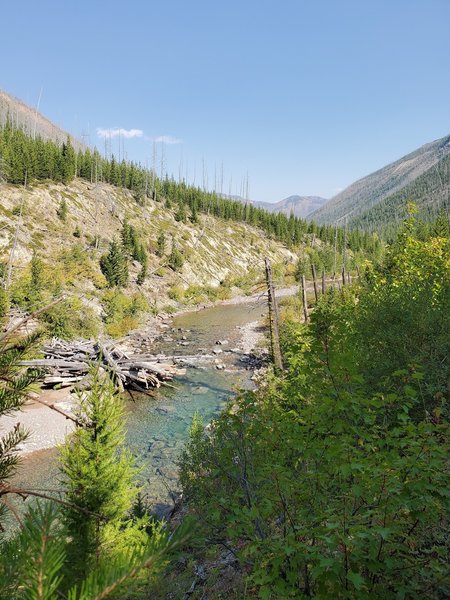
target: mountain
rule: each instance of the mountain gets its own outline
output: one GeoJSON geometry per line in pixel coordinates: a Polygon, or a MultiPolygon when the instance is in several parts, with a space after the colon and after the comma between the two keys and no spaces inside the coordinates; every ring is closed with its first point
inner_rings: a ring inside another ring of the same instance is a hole
{"type": "Polygon", "coordinates": [[[305,218],[318,209],[328,201],[320,196],[305,196],[293,195],[275,203],[261,202],[254,202],[255,205],[270,212],[286,214],[288,217],[292,212],[296,217],[305,218]]]}
{"type": "Polygon", "coordinates": [[[72,144],[76,150],[85,148],[84,144],[64,130],[53,123],[35,109],[27,105],[20,100],[0,89],[0,126],[4,125],[8,118],[13,122],[15,126],[24,130],[27,134],[32,136],[36,135],[46,140],[51,140],[58,143],[66,142],[68,135],[72,144]]]}
{"type": "Polygon", "coordinates": [[[260,201],[248,200],[245,199],[240,196],[222,194],[222,196],[228,199],[239,201],[243,203],[249,202],[254,206],[265,210],[272,213],[282,213],[288,216],[292,213],[297,217],[304,219],[328,201],[320,196],[305,196],[293,195],[274,203],[260,201]]]}
{"type": "Polygon", "coordinates": [[[331,224],[348,217],[348,222],[373,229],[377,213],[375,208],[382,202],[385,220],[396,218],[403,214],[408,199],[417,200],[419,209],[423,206],[439,208],[442,199],[448,191],[449,181],[446,172],[445,162],[450,153],[450,134],[425,145],[411,153],[367,176],[357,181],[332,198],[323,206],[308,216],[318,224],[331,224]],[[432,189],[433,193],[431,197],[426,193],[432,189]],[[372,218],[367,215],[370,211],[372,218]]]}
{"type": "Polygon", "coordinates": [[[433,221],[441,210],[445,210],[450,216],[450,153],[412,182],[397,192],[382,200],[372,208],[353,218],[349,221],[349,225],[353,228],[363,229],[369,231],[377,231],[387,238],[391,238],[395,236],[399,223],[404,220],[407,214],[407,207],[411,202],[415,205],[422,220],[433,221]]]}

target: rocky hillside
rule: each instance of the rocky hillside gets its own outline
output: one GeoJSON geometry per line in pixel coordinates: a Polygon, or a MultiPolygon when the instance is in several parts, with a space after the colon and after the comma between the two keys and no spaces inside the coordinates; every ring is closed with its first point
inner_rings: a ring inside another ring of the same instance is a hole
{"type": "Polygon", "coordinates": [[[80,249],[89,260],[89,268],[85,265],[70,282],[69,291],[81,292],[94,301],[101,296],[105,283],[99,267],[99,259],[108,249],[110,240],[119,237],[125,220],[136,228],[149,256],[148,274],[143,284],[138,287],[136,280],[141,267],[138,263],[130,262],[130,282],[125,291],[131,294],[138,291],[143,293],[152,307],[160,308],[170,306],[185,290],[197,291],[197,298],[201,298],[200,288],[210,288],[225,296],[232,294],[262,278],[264,256],[269,256],[274,263],[289,265],[296,257],[280,243],[266,238],[258,229],[245,224],[227,221],[206,215],[200,215],[197,223],[175,221],[174,209],[169,209],[162,203],[147,199],[142,207],[132,192],[105,184],[94,185],[78,179],[68,185],[40,183],[28,188],[7,184],[1,185],[0,228],[0,263],[8,260],[20,214],[20,208],[23,203],[23,222],[19,229],[17,246],[13,268],[13,280],[20,279],[34,252],[56,271],[66,266],[67,253],[76,248],[79,257],[80,249]],[[174,242],[185,260],[182,267],[177,273],[166,265],[174,242]],[[157,255],[157,239],[163,231],[165,238],[165,249],[162,257],[157,255]],[[61,220],[62,202],[66,207],[67,215],[61,220]]]}
{"type": "MultiPolygon", "coordinates": [[[[386,199],[412,184],[426,172],[432,172],[438,163],[450,154],[450,135],[424,145],[413,152],[377,171],[355,182],[330,200],[322,207],[310,215],[311,219],[320,224],[331,224],[343,219],[347,215],[349,220],[356,219],[386,199]]],[[[363,223],[363,220],[359,219],[359,223],[363,223]]]]}

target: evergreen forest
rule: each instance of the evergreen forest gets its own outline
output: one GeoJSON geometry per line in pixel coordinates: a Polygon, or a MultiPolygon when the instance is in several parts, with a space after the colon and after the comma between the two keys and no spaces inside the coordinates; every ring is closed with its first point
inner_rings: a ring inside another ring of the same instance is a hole
{"type": "Polygon", "coordinates": [[[359,251],[374,256],[380,252],[381,243],[377,235],[354,230],[349,231],[331,226],[318,226],[312,222],[279,213],[275,214],[254,206],[222,197],[215,192],[209,192],[167,176],[160,178],[155,173],[131,161],[117,161],[113,155],[110,159],[103,158],[98,151],[87,148],[76,153],[69,140],[60,145],[50,140],[44,140],[38,136],[33,137],[7,120],[6,124],[0,128],[0,177],[5,181],[15,184],[31,183],[35,181],[50,181],[68,183],[76,177],[95,183],[101,181],[117,187],[131,190],[136,196],[136,201],[141,202],[148,198],[164,201],[168,208],[177,207],[177,219],[182,220],[190,219],[195,221],[198,212],[229,220],[247,223],[262,229],[268,237],[281,241],[289,247],[294,247],[312,235],[330,244],[336,244],[341,251],[344,246],[355,252],[359,251]]]}

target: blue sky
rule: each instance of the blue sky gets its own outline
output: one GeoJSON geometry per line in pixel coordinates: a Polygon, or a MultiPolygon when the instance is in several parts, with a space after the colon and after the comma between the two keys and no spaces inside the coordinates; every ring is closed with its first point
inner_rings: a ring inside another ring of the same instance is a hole
{"type": "Polygon", "coordinates": [[[164,137],[166,143],[157,142],[158,163],[164,146],[164,169],[178,178],[180,172],[201,186],[204,172],[210,188],[219,187],[223,168],[223,192],[241,193],[248,172],[250,198],[273,202],[292,194],[331,196],[354,181],[427,142],[450,133],[450,0],[229,0],[225,2],[198,0],[127,0],[79,0],[75,2],[18,0],[2,4],[0,46],[0,88],[35,106],[42,87],[40,111],[75,135],[90,134],[90,142],[105,150],[101,130],[124,129],[123,136],[111,138],[113,152],[125,151],[128,158],[151,163],[153,142],[164,137]]]}

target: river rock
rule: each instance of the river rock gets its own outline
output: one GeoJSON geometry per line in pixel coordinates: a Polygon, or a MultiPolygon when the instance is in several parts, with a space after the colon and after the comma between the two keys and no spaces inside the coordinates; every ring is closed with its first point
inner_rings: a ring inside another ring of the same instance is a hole
{"type": "Polygon", "coordinates": [[[212,350],[213,354],[218,355],[223,353],[223,350],[219,348],[216,348],[212,350]]]}
{"type": "Polygon", "coordinates": [[[227,340],[217,340],[216,343],[216,345],[225,345],[229,344],[229,341],[227,340]]]}
{"type": "Polygon", "coordinates": [[[198,394],[205,394],[209,391],[207,387],[203,386],[199,386],[195,388],[192,389],[193,393],[198,394]]]}
{"type": "Polygon", "coordinates": [[[155,410],[160,411],[158,412],[163,412],[167,414],[172,414],[176,412],[176,407],[171,405],[159,405],[161,406],[157,406],[155,410]]]}

